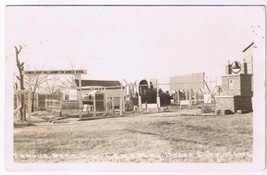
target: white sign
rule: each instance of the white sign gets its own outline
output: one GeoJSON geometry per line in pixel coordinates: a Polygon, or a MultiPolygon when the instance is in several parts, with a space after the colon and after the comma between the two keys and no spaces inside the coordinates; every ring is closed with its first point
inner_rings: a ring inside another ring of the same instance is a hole
{"type": "Polygon", "coordinates": [[[27,73],[28,75],[31,74],[87,74],[87,70],[40,70],[36,71],[25,71],[22,73],[26,75],[27,73]]]}

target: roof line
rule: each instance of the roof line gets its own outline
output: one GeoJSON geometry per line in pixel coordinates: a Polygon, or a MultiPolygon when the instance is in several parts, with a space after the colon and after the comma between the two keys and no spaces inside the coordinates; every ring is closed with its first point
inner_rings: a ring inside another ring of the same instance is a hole
{"type": "Polygon", "coordinates": [[[244,52],[250,48],[254,43],[253,41],[249,46],[248,46],[242,51],[244,52]]]}
{"type": "MultiPolygon", "coordinates": [[[[111,80],[81,80],[81,87],[91,86],[94,87],[108,87],[117,86],[121,86],[121,83],[119,81],[111,80]]],[[[76,86],[79,86],[79,82],[76,78],[75,81],[76,86]]]]}
{"type": "MultiPolygon", "coordinates": [[[[120,82],[117,80],[101,80],[91,79],[87,80],[89,79],[83,79],[80,81],[96,81],[109,82],[113,82],[117,81],[120,82]]],[[[80,80],[76,79],[74,79],[78,81],[80,80]]]]}

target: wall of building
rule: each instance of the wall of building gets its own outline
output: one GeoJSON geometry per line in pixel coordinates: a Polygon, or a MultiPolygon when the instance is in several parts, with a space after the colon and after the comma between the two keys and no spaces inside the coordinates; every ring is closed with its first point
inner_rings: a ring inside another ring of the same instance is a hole
{"type": "MultiPolygon", "coordinates": [[[[105,91],[107,95],[107,98],[108,102],[111,102],[113,97],[113,100],[115,108],[119,106],[120,104],[121,93],[121,89],[106,89],[106,91],[103,90],[103,94],[105,91]]],[[[98,106],[100,107],[96,109],[98,111],[102,110],[102,107],[105,107],[105,96],[103,96],[103,101],[99,102],[97,102],[96,106],[98,106]],[[104,104],[99,104],[102,103],[104,104]]],[[[93,90],[82,90],[82,96],[85,97],[89,95],[87,94],[93,90]]]]}
{"type": "Polygon", "coordinates": [[[240,90],[241,86],[240,81],[240,76],[238,75],[229,75],[225,76],[222,76],[222,95],[241,95],[241,91],[240,90]]]}
{"type": "MultiPolygon", "coordinates": [[[[113,97],[120,97],[121,95],[121,89],[106,89],[106,93],[108,98],[113,97]]],[[[84,97],[88,95],[88,93],[92,91],[93,90],[82,90],[82,96],[84,97]]],[[[104,90],[103,91],[104,93],[104,90]]]]}
{"type": "Polygon", "coordinates": [[[252,99],[251,97],[241,96],[235,96],[234,99],[234,111],[236,112],[238,110],[243,110],[248,112],[252,111],[252,99]]]}
{"type": "Polygon", "coordinates": [[[107,96],[108,97],[120,97],[121,95],[121,89],[108,89],[106,90],[107,96]]]}
{"type": "Polygon", "coordinates": [[[216,103],[216,110],[220,110],[222,111],[229,110],[233,113],[236,113],[237,110],[241,110],[249,112],[252,111],[252,99],[251,97],[241,96],[217,96],[215,97],[216,103]]]}
{"type": "Polygon", "coordinates": [[[250,74],[242,74],[240,75],[241,77],[241,95],[243,96],[247,96],[251,97],[253,96],[252,89],[252,85],[251,87],[252,81],[252,75],[250,74]]]}
{"type": "Polygon", "coordinates": [[[224,111],[225,110],[229,110],[233,112],[235,111],[234,101],[234,97],[232,96],[217,96],[215,97],[216,103],[216,110],[220,110],[224,111]]]}
{"type": "Polygon", "coordinates": [[[232,75],[222,76],[222,95],[237,95],[248,96],[252,96],[251,83],[252,83],[251,80],[252,75],[250,74],[241,74],[237,75],[232,75]]]}

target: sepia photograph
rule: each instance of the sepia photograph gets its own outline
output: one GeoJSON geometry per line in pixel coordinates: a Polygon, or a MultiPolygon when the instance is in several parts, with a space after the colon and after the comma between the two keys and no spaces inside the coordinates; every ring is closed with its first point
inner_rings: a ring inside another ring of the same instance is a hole
{"type": "MultiPolygon", "coordinates": [[[[8,131],[6,135],[6,158],[11,165],[44,165],[41,169],[45,170],[45,164],[54,165],[64,163],[70,164],[99,165],[114,164],[123,167],[122,163],[136,166],[147,165],[184,165],[193,164],[197,167],[203,164],[228,165],[234,164],[252,166],[264,160],[265,152],[258,152],[265,149],[265,140],[256,141],[265,137],[265,93],[264,89],[265,71],[265,6],[254,6],[162,5],[7,5],[5,9],[5,91],[6,124],[8,131]]],[[[265,162],[258,167],[264,168],[265,162]]]]}

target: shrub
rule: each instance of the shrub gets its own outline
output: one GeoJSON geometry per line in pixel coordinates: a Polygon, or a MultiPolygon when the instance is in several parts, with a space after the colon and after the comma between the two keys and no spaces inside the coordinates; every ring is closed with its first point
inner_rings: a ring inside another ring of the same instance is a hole
{"type": "Polygon", "coordinates": [[[214,112],[214,110],[211,106],[205,105],[203,105],[201,111],[203,113],[209,113],[214,112]]]}

